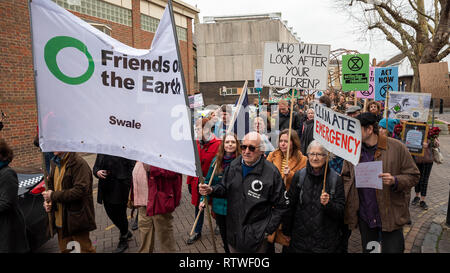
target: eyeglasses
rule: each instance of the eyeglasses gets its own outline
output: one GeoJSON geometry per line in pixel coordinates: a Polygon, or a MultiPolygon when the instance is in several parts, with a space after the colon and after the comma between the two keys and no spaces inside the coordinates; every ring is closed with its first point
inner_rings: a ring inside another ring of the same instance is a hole
{"type": "Polygon", "coordinates": [[[315,157],[322,158],[326,156],[326,154],[320,153],[308,153],[308,156],[311,157],[315,157]]]}
{"type": "Polygon", "coordinates": [[[256,149],[256,147],[252,145],[240,145],[242,151],[245,151],[248,147],[249,151],[254,152],[256,149]]]}

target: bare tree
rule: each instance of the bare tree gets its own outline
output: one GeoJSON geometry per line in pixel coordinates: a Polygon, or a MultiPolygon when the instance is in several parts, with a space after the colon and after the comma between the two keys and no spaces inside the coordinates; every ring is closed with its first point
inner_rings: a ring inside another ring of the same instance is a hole
{"type": "Polygon", "coordinates": [[[420,92],[419,69],[419,64],[426,63],[438,62],[450,54],[449,38],[450,30],[450,0],[427,0],[425,6],[425,0],[335,0],[350,13],[351,17],[361,23],[362,27],[373,34],[381,32],[389,42],[396,46],[410,61],[414,73],[411,90],[415,92],[420,92]]]}

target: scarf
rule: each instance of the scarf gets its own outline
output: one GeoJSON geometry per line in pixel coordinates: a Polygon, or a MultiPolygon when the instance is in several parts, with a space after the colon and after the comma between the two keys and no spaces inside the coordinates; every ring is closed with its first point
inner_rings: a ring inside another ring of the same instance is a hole
{"type": "Polygon", "coordinates": [[[0,161],[0,169],[9,165],[10,162],[8,161],[0,161]]]}
{"type": "Polygon", "coordinates": [[[225,170],[225,168],[229,166],[231,163],[236,157],[237,156],[233,153],[232,155],[224,155],[222,162],[222,169],[225,170]]]}

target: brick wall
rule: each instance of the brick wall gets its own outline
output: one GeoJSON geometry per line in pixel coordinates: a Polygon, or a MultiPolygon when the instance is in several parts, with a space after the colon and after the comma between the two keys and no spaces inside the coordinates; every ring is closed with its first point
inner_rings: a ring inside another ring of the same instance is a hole
{"type": "Polygon", "coordinates": [[[18,0],[0,1],[0,108],[8,117],[4,123],[5,127],[0,133],[0,137],[5,139],[9,145],[13,148],[15,154],[15,158],[11,164],[13,167],[23,165],[35,167],[40,166],[40,154],[37,149],[33,144],[34,137],[36,133],[37,121],[37,111],[36,107],[32,60],[30,28],[28,1],[18,0]]]}
{"type": "MultiPolygon", "coordinates": [[[[15,160],[10,164],[14,167],[39,167],[41,163],[41,155],[37,147],[32,144],[36,134],[37,122],[37,112],[33,73],[30,27],[28,1],[22,0],[0,1],[0,108],[8,117],[4,122],[5,127],[0,133],[0,137],[5,139],[15,151],[15,160]]],[[[149,48],[155,34],[140,30],[140,0],[133,0],[133,28],[76,12],[71,12],[81,18],[100,23],[106,24],[112,28],[112,37],[130,46],[138,48],[149,48]]],[[[192,25],[189,19],[188,42],[180,41],[180,49],[182,62],[188,90],[192,90],[194,85],[193,80],[192,25]]]]}

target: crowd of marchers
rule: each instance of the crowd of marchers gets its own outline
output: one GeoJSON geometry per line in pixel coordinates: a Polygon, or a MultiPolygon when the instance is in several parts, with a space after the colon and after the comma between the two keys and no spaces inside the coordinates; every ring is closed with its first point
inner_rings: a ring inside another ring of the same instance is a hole
{"type": "MultiPolygon", "coordinates": [[[[341,94],[328,91],[316,101],[311,96],[299,97],[291,108],[290,101],[280,100],[277,104],[278,111],[258,113],[250,118],[251,130],[240,140],[230,127],[231,115],[226,106],[219,107],[207,115],[196,120],[194,126],[203,179],[187,176],[187,184],[193,207],[192,219],[197,219],[193,234],[188,237],[186,243],[193,244],[201,238],[206,208],[210,209],[226,253],[275,253],[275,244],[281,244],[283,253],[348,253],[348,242],[352,232],[360,232],[362,252],[369,252],[368,243],[379,242],[382,253],[403,253],[404,247],[403,226],[411,224],[409,205],[418,205],[427,210],[425,199],[428,181],[433,164],[432,148],[440,145],[437,137],[423,143],[424,156],[412,156],[401,141],[397,126],[403,121],[382,118],[383,104],[375,101],[364,104],[351,93],[341,94]],[[382,161],[383,171],[378,176],[382,181],[383,189],[357,188],[355,182],[355,165],[329,152],[314,138],[314,102],[360,120],[362,141],[360,162],[382,161]],[[412,201],[410,194],[414,186],[416,195],[412,201]]],[[[98,154],[93,169],[78,153],[57,151],[48,155],[48,189],[43,193],[45,210],[49,215],[51,231],[57,236],[60,252],[68,252],[67,244],[72,241],[79,242],[81,252],[96,252],[89,235],[96,229],[93,188],[93,175],[98,179],[97,202],[103,205],[108,217],[120,231],[119,243],[113,252],[122,254],[128,247],[128,242],[132,237],[127,217],[127,208],[136,212],[136,221],[141,243],[138,253],[152,253],[157,240],[163,252],[176,252],[173,213],[180,203],[182,191],[182,174],[112,155],[98,154]]],[[[0,138],[0,252],[29,252],[23,216],[17,204],[18,179],[14,170],[9,165],[14,157],[12,148],[0,138]]]]}

